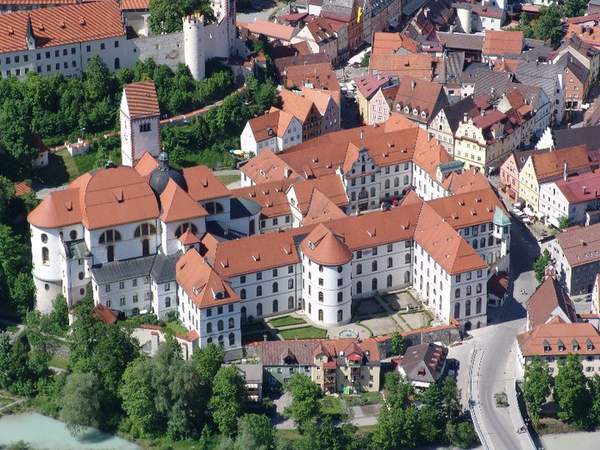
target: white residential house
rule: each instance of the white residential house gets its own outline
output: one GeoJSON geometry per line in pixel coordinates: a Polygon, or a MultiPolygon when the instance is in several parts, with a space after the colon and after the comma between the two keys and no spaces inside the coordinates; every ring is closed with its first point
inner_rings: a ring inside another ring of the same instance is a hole
{"type": "Polygon", "coordinates": [[[240,136],[241,148],[243,152],[253,155],[259,155],[263,149],[270,149],[275,152],[279,152],[292,146],[302,143],[302,125],[296,117],[288,112],[273,108],[270,111],[258,117],[249,120],[246,124],[240,136]]]}

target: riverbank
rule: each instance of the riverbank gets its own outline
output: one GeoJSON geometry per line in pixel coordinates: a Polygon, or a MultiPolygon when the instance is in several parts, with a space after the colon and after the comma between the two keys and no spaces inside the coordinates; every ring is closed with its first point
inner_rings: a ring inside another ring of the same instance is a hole
{"type": "Polygon", "coordinates": [[[0,447],[9,445],[19,441],[23,441],[29,444],[32,449],[57,450],[140,450],[138,446],[121,438],[90,428],[83,431],[78,437],[73,437],[63,422],[34,412],[0,416],[0,447]]]}

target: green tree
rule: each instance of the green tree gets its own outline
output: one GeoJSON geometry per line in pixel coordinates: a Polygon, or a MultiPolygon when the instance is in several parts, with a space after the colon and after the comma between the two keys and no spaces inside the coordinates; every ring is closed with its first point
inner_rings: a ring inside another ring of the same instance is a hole
{"type": "Polygon", "coordinates": [[[553,45],[557,45],[563,37],[563,30],[561,20],[562,14],[559,6],[555,5],[549,5],[551,6],[541,8],[539,16],[532,24],[532,30],[535,38],[541,40],[550,41],[553,45]]]}
{"type": "Polygon", "coordinates": [[[596,374],[589,380],[589,387],[592,400],[591,417],[596,425],[600,424],[600,376],[596,374]]]}
{"type": "Polygon", "coordinates": [[[362,58],[360,63],[361,67],[365,68],[369,66],[371,54],[371,52],[365,52],[365,53],[362,58]]]}
{"type": "Polygon", "coordinates": [[[150,0],[150,27],[152,32],[156,34],[170,33],[177,32],[182,30],[182,18],[194,12],[199,12],[204,15],[207,23],[213,22],[215,18],[209,2],[205,0],[150,0]]]}
{"type": "Polygon", "coordinates": [[[554,396],[557,402],[558,410],[558,417],[563,421],[574,425],[580,428],[584,428],[590,425],[590,420],[591,398],[587,382],[580,359],[576,354],[567,355],[566,361],[559,363],[559,370],[555,379],[554,396]]]}
{"type": "Polygon", "coordinates": [[[98,377],[92,373],[74,373],[68,376],[66,384],[63,391],[63,399],[61,413],[61,417],[66,423],[70,431],[74,434],[78,433],[85,427],[97,427],[101,426],[103,413],[101,409],[100,391],[101,387],[98,377]]]}
{"type": "Polygon", "coordinates": [[[223,363],[224,359],[224,351],[222,346],[211,343],[204,347],[195,351],[194,352],[192,358],[193,365],[204,383],[211,384],[223,363]]]}
{"type": "Polygon", "coordinates": [[[568,18],[572,17],[583,16],[585,13],[587,6],[587,0],[565,0],[562,6],[562,12],[564,16],[568,18]]]}
{"type": "Polygon", "coordinates": [[[547,266],[551,264],[551,256],[548,250],[544,249],[543,253],[534,261],[533,268],[537,282],[540,283],[544,280],[545,270],[547,266]]]}
{"type": "Polygon", "coordinates": [[[276,435],[275,430],[269,419],[266,415],[250,414],[246,414],[240,418],[238,425],[238,434],[235,443],[235,450],[275,450],[276,444],[276,435]]]}
{"type": "Polygon", "coordinates": [[[448,422],[446,429],[446,434],[451,444],[457,447],[465,449],[470,448],[477,442],[477,437],[472,422],[448,422]]]}
{"type": "Polygon", "coordinates": [[[402,335],[398,332],[394,332],[391,338],[390,345],[391,351],[393,355],[403,355],[407,348],[407,344],[405,340],[402,335]]]}
{"type": "Polygon", "coordinates": [[[340,426],[335,426],[333,420],[329,415],[318,419],[317,422],[308,424],[304,436],[296,446],[298,450],[349,450],[365,448],[364,444],[361,439],[357,439],[357,428],[349,424],[343,424],[340,426]]]}
{"type": "Polygon", "coordinates": [[[569,225],[570,225],[568,216],[561,216],[559,219],[559,229],[562,230],[569,227],[569,225]]]}
{"type": "Polygon", "coordinates": [[[540,416],[542,408],[551,392],[553,380],[548,367],[546,363],[539,358],[535,358],[526,366],[524,383],[523,388],[523,392],[526,403],[534,424],[539,424],[540,416]]]}
{"type": "Polygon", "coordinates": [[[119,419],[120,405],[118,390],[121,383],[121,378],[128,364],[139,356],[138,345],[126,329],[99,321],[93,313],[93,305],[91,297],[91,289],[88,288],[88,293],[74,309],[75,318],[72,328],[70,343],[70,351],[69,368],[74,372],[96,374],[101,387],[100,398],[102,405],[102,411],[106,413],[106,422],[103,427],[114,427],[119,419]]]}
{"type": "Polygon", "coordinates": [[[146,436],[151,434],[153,430],[159,430],[162,428],[161,417],[156,409],[154,400],[155,390],[153,384],[153,371],[155,368],[151,359],[142,356],[137,359],[128,365],[122,377],[122,383],[119,389],[119,394],[122,400],[122,408],[127,414],[127,420],[129,429],[133,436],[138,437],[146,436]]]}
{"type": "Polygon", "coordinates": [[[8,219],[10,205],[15,197],[15,190],[14,183],[10,180],[4,176],[0,176],[0,221],[4,222],[8,219]]]}
{"type": "Polygon", "coordinates": [[[376,426],[371,438],[370,447],[374,450],[392,450],[407,449],[416,447],[419,440],[419,424],[420,422],[418,410],[413,406],[403,407],[396,403],[386,408],[382,408],[379,414],[376,426]]]}
{"type": "Polygon", "coordinates": [[[392,408],[396,407],[400,408],[404,408],[409,406],[415,394],[413,385],[404,377],[397,372],[389,372],[385,375],[384,386],[386,402],[392,408]]]}
{"type": "Polygon", "coordinates": [[[244,380],[235,366],[223,366],[217,372],[214,379],[212,396],[209,402],[209,409],[212,414],[213,420],[222,434],[231,435],[236,433],[237,427],[237,419],[242,414],[247,396],[245,388],[245,384],[244,380]]]}
{"type": "Polygon", "coordinates": [[[322,394],[320,387],[307,376],[300,373],[295,373],[289,380],[285,387],[286,391],[290,393],[292,397],[292,403],[285,411],[295,421],[299,429],[302,433],[313,420],[321,415],[321,410],[319,400],[322,394]]]}

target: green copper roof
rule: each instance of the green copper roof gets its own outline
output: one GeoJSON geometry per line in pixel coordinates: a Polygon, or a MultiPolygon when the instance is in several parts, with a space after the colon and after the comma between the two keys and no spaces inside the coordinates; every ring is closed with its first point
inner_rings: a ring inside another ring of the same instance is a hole
{"type": "Polygon", "coordinates": [[[510,217],[507,216],[501,208],[497,207],[496,208],[494,213],[493,222],[494,224],[498,226],[509,226],[511,223],[510,217]]]}

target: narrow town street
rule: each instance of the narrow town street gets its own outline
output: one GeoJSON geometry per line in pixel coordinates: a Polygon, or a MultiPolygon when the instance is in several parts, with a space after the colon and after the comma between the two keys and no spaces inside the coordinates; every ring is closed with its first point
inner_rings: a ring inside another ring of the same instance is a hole
{"type": "Polygon", "coordinates": [[[536,449],[528,434],[518,430],[524,425],[518,406],[515,388],[516,369],[516,335],[525,330],[525,303],[537,285],[532,269],[532,265],[539,252],[537,243],[531,234],[520,222],[513,220],[511,251],[511,267],[509,292],[511,296],[501,307],[489,310],[488,317],[490,324],[486,327],[472,332],[473,339],[463,345],[460,351],[453,351],[459,356],[460,366],[458,382],[463,392],[463,400],[470,401],[471,409],[476,427],[484,448],[499,450],[523,450],[536,449]],[[496,406],[495,394],[505,393],[508,400],[508,407],[504,408],[496,406]]]}

